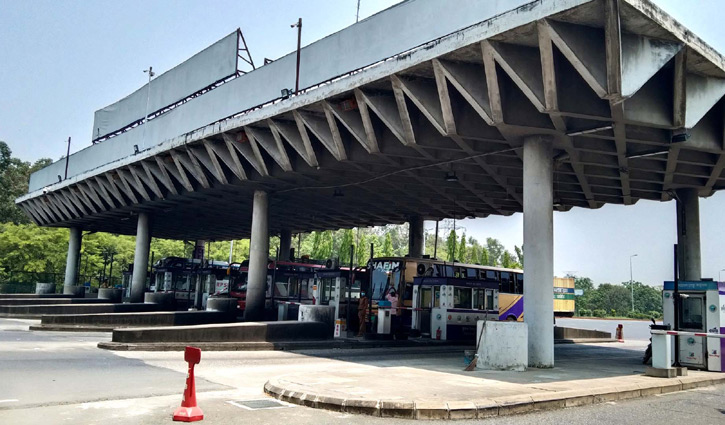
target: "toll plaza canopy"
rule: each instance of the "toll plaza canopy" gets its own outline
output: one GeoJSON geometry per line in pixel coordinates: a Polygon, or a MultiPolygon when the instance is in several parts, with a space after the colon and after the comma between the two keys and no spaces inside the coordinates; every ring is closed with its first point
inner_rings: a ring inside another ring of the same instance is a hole
{"type": "Polygon", "coordinates": [[[669,200],[677,189],[694,188],[704,197],[725,186],[723,144],[723,96],[725,92],[724,57],[647,0],[547,0],[477,1],[408,0],[305,47],[301,50],[300,93],[281,97],[283,90],[295,86],[295,52],[243,75],[232,71],[236,61],[233,34],[176,68],[150,86],[153,116],[144,124],[145,110],[138,105],[148,87],[96,113],[92,145],[31,175],[29,193],[16,202],[37,224],[135,235],[137,213],[144,212],[152,218],[154,236],[181,239],[227,239],[249,236],[253,191],[262,190],[269,194],[269,226],[272,233],[284,228],[294,232],[403,222],[414,216],[430,219],[511,214],[523,210],[523,138],[536,134],[553,141],[553,209],[597,208],[606,203],[631,204],[641,199],[669,200]]]}

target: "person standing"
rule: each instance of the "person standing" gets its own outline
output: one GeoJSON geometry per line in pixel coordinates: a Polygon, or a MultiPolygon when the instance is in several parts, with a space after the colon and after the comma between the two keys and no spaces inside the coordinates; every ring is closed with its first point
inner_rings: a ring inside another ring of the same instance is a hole
{"type": "Polygon", "coordinates": [[[366,323],[369,300],[366,295],[365,291],[361,291],[360,296],[358,307],[358,313],[359,327],[357,336],[360,337],[364,336],[366,329],[366,323]]]}

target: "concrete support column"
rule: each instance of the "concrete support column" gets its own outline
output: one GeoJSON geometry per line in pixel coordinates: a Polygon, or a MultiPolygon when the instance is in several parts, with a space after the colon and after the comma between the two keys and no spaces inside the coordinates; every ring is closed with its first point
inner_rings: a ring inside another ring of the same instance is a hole
{"type": "Polygon", "coordinates": [[[280,232],[280,244],[279,261],[290,261],[290,253],[292,242],[292,232],[288,229],[282,229],[280,232]]]}
{"type": "Polygon", "coordinates": [[[424,220],[418,216],[414,216],[409,219],[409,243],[408,256],[416,258],[422,258],[424,251],[424,220]]]}
{"type": "Polygon", "coordinates": [[[82,239],[82,230],[78,227],[71,227],[70,229],[68,249],[66,263],[64,283],[64,293],[66,293],[65,288],[77,285],[79,261],[82,239]]]}
{"type": "Polygon", "coordinates": [[[701,280],[700,220],[699,209],[699,201],[697,188],[677,189],[677,223],[679,279],[689,281],[697,281],[701,280]]]}
{"type": "Polygon", "coordinates": [[[144,302],[144,296],[146,289],[146,284],[150,245],[150,228],[149,217],[147,213],[142,212],[138,214],[137,223],[137,230],[135,251],[131,286],[130,303],[140,303],[144,302]]]}
{"type": "Polygon", "coordinates": [[[192,258],[195,259],[203,260],[204,258],[205,252],[205,248],[206,240],[196,240],[194,250],[192,254],[192,258]]]}
{"type": "Polygon", "coordinates": [[[255,191],[253,202],[248,279],[246,298],[246,305],[244,315],[245,321],[263,320],[264,313],[267,276],[267,268],[269,252],[268,203],[268,197],[266,192],[262,191],[255,191]]]}
{"type": "Polygon", "coordinates": [[[523,162],[523,170],[524,250],[525,254],[524,273],[524,319],[528,326],[528,341],[529,367],[554,367],[553,305],[552,301],[553,287],[553,170],[552,141],[544,136],[534,136],[524,139],[523,162]]]}

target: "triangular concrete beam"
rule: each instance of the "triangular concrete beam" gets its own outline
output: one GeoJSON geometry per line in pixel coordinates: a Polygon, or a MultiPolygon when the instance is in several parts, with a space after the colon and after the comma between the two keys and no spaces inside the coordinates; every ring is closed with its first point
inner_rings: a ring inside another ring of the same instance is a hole
{"type": "Polygon", "coordinates": [[[690,73],[686,75],[686,104],[685,127],[690,128],[694,127],[712,108],[725,94],[725,79],[706,77],[690,73]]]}
{"type": "Polygon", "coordinates": [[[621,37],[622,61],[622,85],[621,92],[622,98],[627,98],[633,95],[678,53],[683,46],[678,43],[660,40],[631,34],[623,33],[621,37]]]}

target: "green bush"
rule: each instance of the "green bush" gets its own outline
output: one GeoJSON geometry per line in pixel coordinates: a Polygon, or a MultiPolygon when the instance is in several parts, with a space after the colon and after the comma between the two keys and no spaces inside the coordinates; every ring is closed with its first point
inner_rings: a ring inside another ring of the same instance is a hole
{"type": "Polygon", "coordinates": [[[606,311],[603,309],[595,309],[594,311],[593,309],[592,315],[596,317],[606,317],[606,311]]]}
{"type": "Polygon", "coordinates": [[[592,314],[591,310],[587,309],[580,309],[579,312],[579,316],[591,316],[592,314]]]}
{"type": "Polygon", "coordinates": [[[655,311],[653,311],[655,310],[647,312],[648,319],[649,318],[657,320],[663,318],[663,314],[661,312],[655,311]]]}

